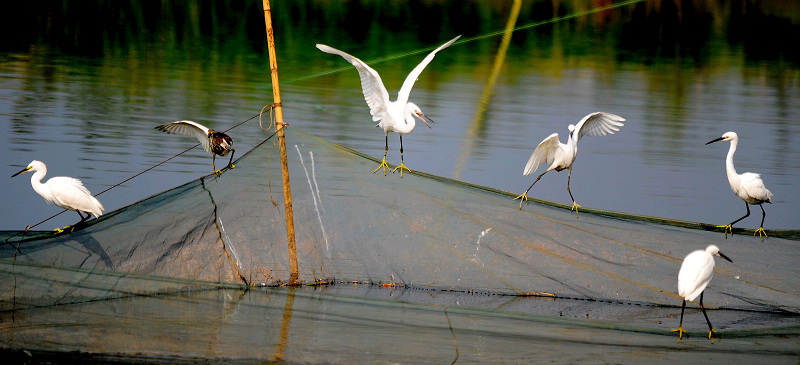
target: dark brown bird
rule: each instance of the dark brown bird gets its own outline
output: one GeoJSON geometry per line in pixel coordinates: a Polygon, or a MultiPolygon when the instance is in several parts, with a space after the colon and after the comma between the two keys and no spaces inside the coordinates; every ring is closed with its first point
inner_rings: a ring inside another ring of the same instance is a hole
{"type": "Polygon", "coordinates": [[[235,151],[231,137],[223,133],[215,131],[195,122],[187,120],[183,120],[155,127],[157,129],[167,133],[178,134],[196,137],[206,151],[212,154],[212,170],[215,175],[219,175],[222,170],[216,170],[215,165],[215,155],[226,156],[230,151],[231,155],[228,166],[231,168],[235,168],[232,162],[235,151]]]}

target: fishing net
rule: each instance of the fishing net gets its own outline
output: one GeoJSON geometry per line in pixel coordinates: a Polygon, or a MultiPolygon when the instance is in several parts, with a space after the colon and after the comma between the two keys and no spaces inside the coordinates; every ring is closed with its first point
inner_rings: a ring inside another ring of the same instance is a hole
{"type": "MultiPolygon", "coordinates": [[[[59,235],[46,232],[2,232],[5,244],[0,247],[0,342],[8,353],[23,358],[90,354],[114,361],[196,359],[262,360],[314,363],[345,362],[526,362],[534,355],[575,362],[583,359],[623,361],[633,346],[663,358],[689,361],[691,351],[661,353],[662,348],[686,349],[668,329],[676,327],[681,301],[676,292],[677,273],[684,255],[713,243],[734,262],[718,260],[715,276],[703,299],[712,321],[729,346],[715,347],[717,356],[770,356],[793,359],[800,355],[791,337],[800,334],[800,253],[796,231],[774,231],[763,243],[745,230],[728,237],[710,225],[582,209],[579,216],[559,204],[535,200],[520,209],[512,194],[418,172],[402,175],[373,171],[380,161],[289,127],[287,145],[300,280],[305,286],[296,289],[282,288],[291,278],[279,159],[274,139],[268,139],[235,162],[236,168],[204,177],[107,214],[74,233],[59,235]],[[583,352],[571,351],[576,342],[586,346],[583,352]]],[[[684,323],[697,350],[711,347],[702,314],[689,303],[684,323]]]]}

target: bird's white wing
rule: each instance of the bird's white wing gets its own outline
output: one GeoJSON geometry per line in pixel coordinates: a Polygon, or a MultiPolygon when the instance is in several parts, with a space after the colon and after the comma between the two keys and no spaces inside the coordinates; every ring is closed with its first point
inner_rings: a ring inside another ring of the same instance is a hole
{"type": "Polygon", "coordinates": [[[678,275],[678,291],[679,295],[687,300],[691,301],[698,297],[708,284],[713,276],[713,271],[715,264],[713,257],[705,252],[699,250],[692,253],[685,258],[678,275]]]}
{"type": "Polygon", "coordinates": [[[405,80],[398,94],[397,103],[401,105],[405,105],[408,102],[411,90],[417,79],[427,65],[432,61],[436,54],[436,53],[449,46],[461,37],[459,35],[434,50],[425,57],[422,62],[415,67],[409,74],[405,80]]]}
{"type": "Polygon", "coordinates": [[[626,120],[618,115],[602,112],[596,112],[588,115],[581,120],[575,127],[575,132],[573,132],[573,136],[579,141],[582,136],[600,136],[610,134],[614,134],[623,124],[622,122],[626,120]]]}
{"type": "Polygon", "coordinates": [[[198,123],[187,120],[182,120],[163,125],[157,126],[156,129],[169,133],[178,134],[196,137],[206,151],[213,154],[208,137],[208,128],[198,123]]]}
{"type": "Polygon", "coordinates": [[[536,171],[543,162],[549,165],[553,163],[556,153],[559,148],[560,142],[558,139],[558,133],[553,133],[542,141],[533,152],[528,161],[523,172],[523,175],[529,175],[533,172],[536,171]]]}
{"type": "Polygon", "coordinates": [[[740,185],[742,189],[744,189],[747,195],[758,201],[771,203],[771,198],[773,195],[765,186],[762,179],[760,178],[760,174],[747,172],[740,175],[740,185]]]}
{"type": "Polygon", "coordinates": [[[98,218],[102,214],[103,206],[93,197],[88,189],[84,186],[80,180],[74,178],[60,176],[49,179],[46,184],[50,189],[53,203],[58,206],[66,209],[75,210],[79,210],[85,212],[90,212],[98,218]]]}
{"type": "Polygon", "coordinates": [[[370,113],[373,117],[373,121],[377,122],[383,119],[386,112],[386,107],[389,103],[389,95],[378,73],[361,60],[349,54],[334,48],[321,44],[315,46],[323,52],[339,55],[353,65],[359,73],[363,92],[366,101],[370,109],[370,113]]]}

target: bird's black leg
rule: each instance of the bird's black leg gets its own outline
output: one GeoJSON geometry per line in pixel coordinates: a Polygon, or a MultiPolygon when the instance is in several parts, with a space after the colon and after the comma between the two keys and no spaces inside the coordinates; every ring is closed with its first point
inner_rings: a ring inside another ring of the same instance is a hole
{"type": "Polygon", "coordinates": [[[677,329],[672,329],[671,331],[675,332],[679,332],[679,342],[681,341],[683,333],[685,333],[685,332],[682,327],[682,322],[684,314],[686,304],[686,300],[684,299],[683,301],[679,326],[677,329]]]}
{"type": "Polygon", "coordinates": [[[68,230],[70,233],[73,232],[75,227],[84,223],[86,219],[87,219],[91,216],[87,213],[86,217],[85,217],[80,213],[81,212],[76,210],[76,213],[81,217],[80,221],[72,225],[68,225],[62,228],[58,228],[54,229],[56,235],[63,233],[68,230]]]}
{"type": "MultiPolygon", "coordinates": [[[[731,226],[736,223],[748,217],[750,214],[749,204],[748,204],[745,202],[747,213],[742,217],[730,223],[729,226],[731,226]]],[[[763,211],[763,206],[762,209],[763,211]]],[[[763,225],[763,222],[762,223],[763,225]]]]}
{"type": "Polygon", "coordinates": [[[382,167],[384,170],[384,174],[386,177],[386,171],[388,167],[388,163],[386,161],[386,157],[388,153],[388,133],[385,133],[385,151],[382,162],[381,163],[378,168],[377,168],[372,172],[374,173],[381,169],[382,167]]]}
{"type": "Polygon", "coordinates": [[[571,210],[575,210],[576,214],[576,219],[578,216],[578,208],[581,206],[576,203],[574,198],[571,193],[570,189],[571,169],[571,165],[568,169],[568,173],[567,190],[573,202],[573,204],[571,210]]]}
{"type": "MultiPolygon", "coordinates": [[[[750,215],[750,211],[749,206],[747,202],[745,202],[745,204],[747,212],[744,216],[736,220],[725,226],[716,226],[719,228],[724,228],[724,231],[727,239],[727,237],[728,232],[729,230],[732,236],[732,225],[746,218],[750,215]]],[[[763,211],[763,206],[762,209],[763,211]]]]}
{"type": "Polygon", "coordinates": [[[403,164],[403,149],[402,134],[399,134],[400,146],[401,164],[403,164]]]}
{"type": "Polygon", "coordinates": [[[703,302],[703,292],[701,292],[700,297],[699,305],[700,305],[702,312],[706,320],[709,327],[709,334],[708,338],[711,339],[712,335],[716,335],[714,340],[712,340],[712,344],[717,339],[719,339],[719,336],[713,328],[707,315],[704,309],[703,302]]]}
{"type": "Polygon", "coordinates": [[[768,237],[765,232],[763,228],[763,225],[765,217],[765,211],[763,207],[763,204],[759,204],[760,207],[762,211],[762,219],[760,227],[755,231],[754,236],[758,234],[762,242],[764,241],[763,237],[768,237]]]}
{"type": "Polygon", "coordinates": [[[229,165],[227,165],[231,168],[235,168],[235,167],[232,163],[233,158],[235,154],[235,148],[232,148],[231,151],[231,156],[229,161],[229,165]]]}
{"type": "Polygon", "coordinates": [[[548,170],[541,174],[540,174],[524,193],[518,196],[513,199],[514,200],[520,199],[520,210],[522,207],[523,200],[525,202],[529,201],[528,200],[527,193],[541,178],[544,174],[550,171],[551,170],[548,170]]]}
{"type": "Polygon", "coordinates": [[[400,148],[401,164],[394,169],[393,174],[396,170],[400,169],[401,173],[401,179],[403,174],[403,170],[405,170],[410,173],[412,171],[404,165],[403,156],[403,151],[402,134],[399,134],[400,138],[400,148]]]}

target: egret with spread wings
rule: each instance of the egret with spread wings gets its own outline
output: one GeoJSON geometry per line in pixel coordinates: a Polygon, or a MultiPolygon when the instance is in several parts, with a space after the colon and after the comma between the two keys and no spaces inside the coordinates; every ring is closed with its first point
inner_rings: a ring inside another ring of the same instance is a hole
{"type": "Polygon", "coordinates": [[[410,92],[424,68],[432,61],[436,53],[449,46],[461,36],[458,36],[432,51],[421,63],[412,70],[405,80],[398,94],[396,101],[390,101],[388,92],[377,72],[359,59],[340,50],[321,44],[316,44],[317,48],[324,52],[339,55],[353,65],[359,73],[364,96],[374,121],[379,123],[375,127],[381,127],[385,134],[385,152],[381,163],[374,173],[383,168],[385,177],[388,166],[386,159],[388,151],[388,132],[397,132],[400,136],[400,148],[401,164],[394,169],[393,173],[399,169],[402,178],[403,171],[412,172],[404,164],[402,135],[411,133],[415,127],[414,115],[421,120],[430,128],[428,121],[434,121],[425,116],[417,105],[409,101],[410,92]]]}
{"type": "Polygon", "coordinates": [[[523,201],[527,202],[528,198],[527,193],[542,176],[552,170],[561,171],[568,168],[567,190],[573,202],[572,209],[576,211],[577,217],[579,207],[571,193],[569,184],[570,182],[572,166],[577,154],[577,144],[582,136],[599,136],[616,133],[623,124],[624,118],[614,114],[602,112],[596,112],[586,116],[576,125],[568,125],[569,135],[566,144],[561,143],[558,138],[558,133],[553,133],[539,144],[533,152],[524,169],[523,174],[529,175],[538,169],[542,163],[548,164],[549,168],[540,175],[536,179],[525,192],[513,199],[520,199],[520,210],[523,201]]]}

